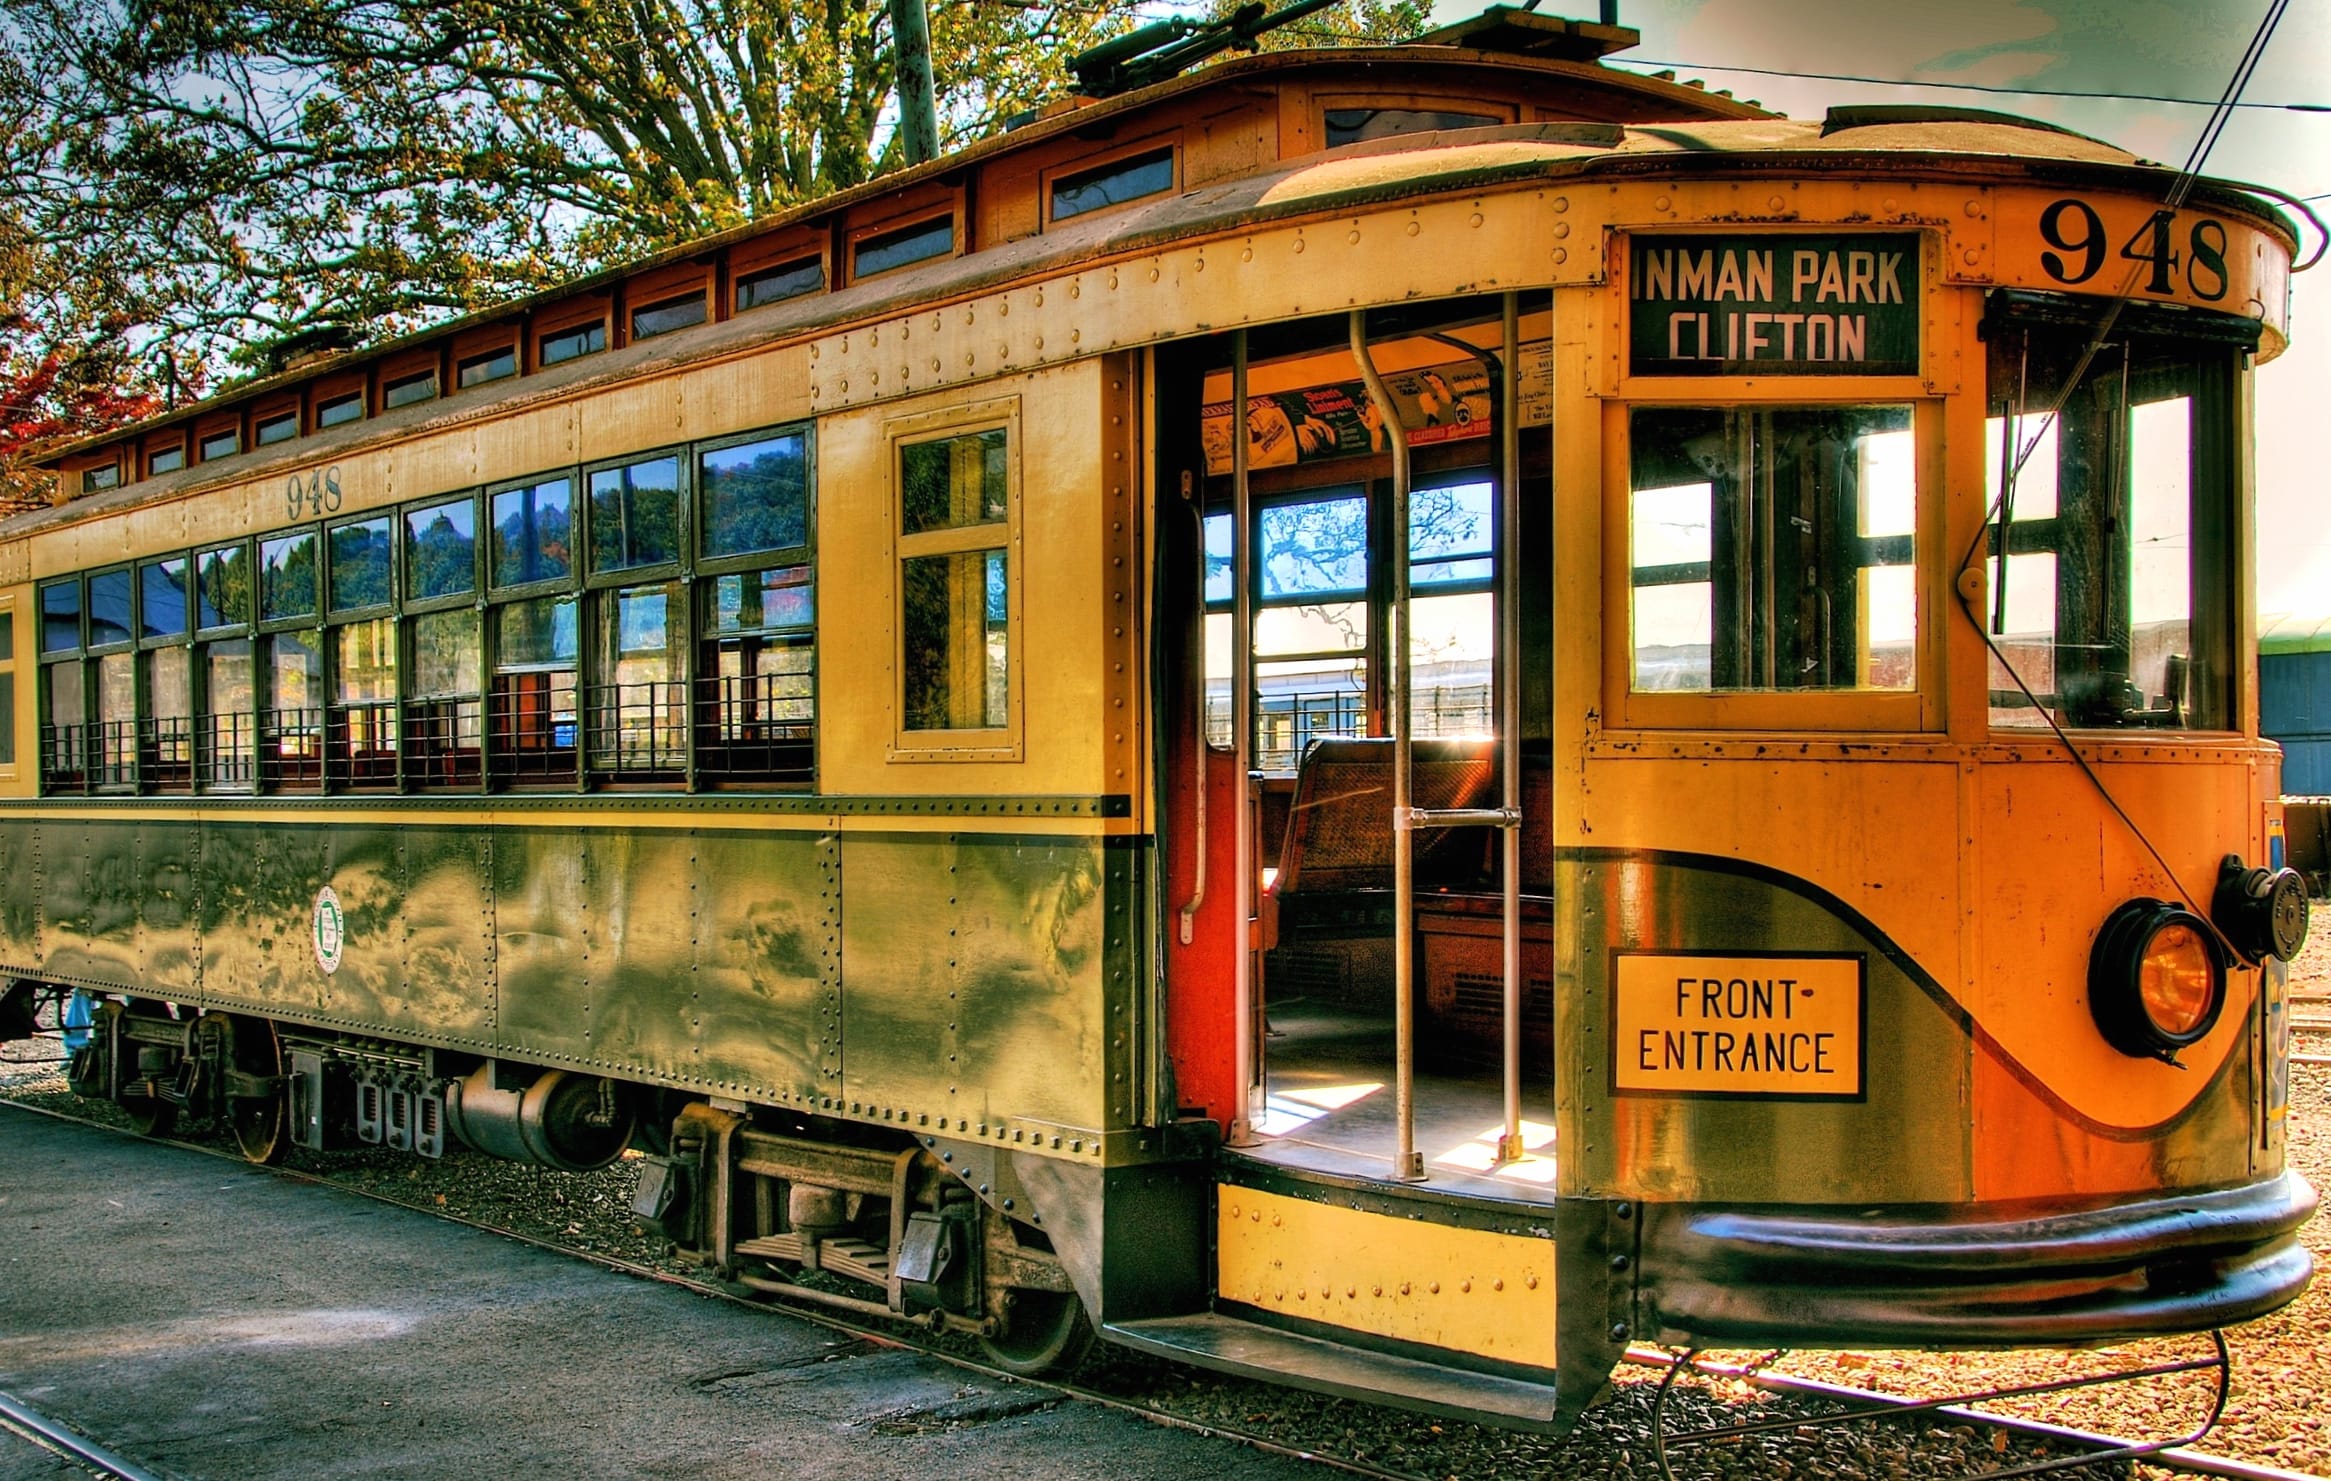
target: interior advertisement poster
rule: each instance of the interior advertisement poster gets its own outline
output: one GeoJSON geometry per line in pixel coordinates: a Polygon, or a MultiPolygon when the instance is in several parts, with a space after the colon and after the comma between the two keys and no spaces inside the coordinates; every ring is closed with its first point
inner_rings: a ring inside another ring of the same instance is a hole
{"type": "MultiPolygon", "coordinates": [[[[1360,379],[1302,387],[1249,394],[1247,422],[1249,468],[1258,470],[1389,451],[1383,422],[1360,379]]],[[[1490,435],[1494,425],[1491,376],[1483,362],[1471,357],[1381,373],[1412,447],[1490,435]]],[[[1521,345],[1518,385],[1520,425],[1546,426],[1551,414],[1550,352],[1546,341],[1521,345]]],[[[1208,475],[1228,475],[1232,470],[1230,401],[1226,398],[1208,401],[1202,412],[1208,475]]],[[[1209,377],[1209,391],[1227,376],[1209,377]]]]}

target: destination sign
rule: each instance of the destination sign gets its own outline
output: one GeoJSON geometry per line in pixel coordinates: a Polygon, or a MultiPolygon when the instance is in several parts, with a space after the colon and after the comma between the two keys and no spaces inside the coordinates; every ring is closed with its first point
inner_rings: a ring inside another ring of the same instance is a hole
{"type": "Polygon", "coordinates": [[[1628,1093],[1854,1099],[1864,1092],[1864,960],[1858,956],[1731,956],[1618,954],[1614,972],[1614,1091],[1628,1093]]]}
{"type": "Polygon", "coordinates": [[[1636,236],[1630,248],[1630,373],[1637,375],[1908,375],[1918,373],[1921,323],[1919,237],[1913,233],[1813,235],[1636,236]]]}

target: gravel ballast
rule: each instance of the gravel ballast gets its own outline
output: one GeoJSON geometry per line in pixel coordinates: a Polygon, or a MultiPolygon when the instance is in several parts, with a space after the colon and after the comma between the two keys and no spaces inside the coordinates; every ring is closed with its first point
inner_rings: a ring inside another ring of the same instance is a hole
{"type": "MultiPolygon", "coordinates": [[[[1103,1347],[1078,1375],[1079,1384],[1211,1425],[1426,1477],[1654,1477],[1647,1424],[1657,1371],[1622,1366],[1611,1398],[1562,1441],[1412,1414],[1205,1373],[1103,1347]]],[[[569,1174],[518,1166],[459,1150],[436,1163],[370,1149],[319,1155],[293,1151],[291,1166],[401,1202],[491,1224],[588,1253],[676,1271],[687,1269],[635,1229],[628,1214],[637,1165],[629,1159],[597,1174],[569,1174]]],[[[2219,1427],[2195,1448],[2234,1459],[2331,1477],[2331,1280],[2321,1279],[2282,1312],[2230,1331],[2235,1387],[2219,1427]]],[[[1952,1419],[1932,1418],[1765,1436],[1677,1455],[1678,1475],[1777,1478],[1841,1477],[1851,1481],[1969,1474],[2040,1457],[2048,1448],[1952,1419]]],[[[2199,1338],[2149,1341],[2072,1354],[2052,1350],[1981,1354],[1886,1352],[1801,1352],[1764,1364],[1773,1373],[1924,1398],[2199,1356],[2208,1346],[2199,1338]]],[[[2001,1404],[2000,1410],[2077,1429],[2148,1438],[2182,1435],[2206,1409],[2206,1380],[2190,1375],[2001,1404]]],[[[1820,1402],[1771,1395],[1735,1379],[1694,1379],[1678,1387],[1671,1427],[1826,1413],[1820,1402]]],[[[2331,1188],[2331,1066],[2300,1064],[2293,1069],[2288,1159],[2318,1189],[2331,1188]]],[[[82,1102],[65,1089],[53,1040],[0,1047],[0,1097],[120,1124],[111,1107],[82,1102]]],[[[2294,992],[2331,993],[2331,928],[2317,932],[2291,972],[2294,992]]],[[[2331,1217],[2318,1217],[2302,1233],[2321,1270],[2331,1271],[2331,1217]]],[[[1769,1354],[1715,1353],[1712,1361],[1755,1365],[1769,1354]]],[[[2300,1037],[2300,1051],[2331,1052],[2328,1034],[2300,1037]]],[[[2134,1474],[2168,1474],[2140,1462],[2134,1474]]]]}

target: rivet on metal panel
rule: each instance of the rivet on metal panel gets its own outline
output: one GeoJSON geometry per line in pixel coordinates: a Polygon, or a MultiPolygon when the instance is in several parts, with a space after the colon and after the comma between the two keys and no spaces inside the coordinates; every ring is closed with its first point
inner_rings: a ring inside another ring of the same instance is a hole
{"type": "Polygon", "coordinates": [[[1233,1203],[1229,1206],[1228,1215],[1233,1221],[1240,1217],[1241,1212],[1240,1205],[1233,1203]]]}
{"type": "Polygon", "coordinates": [[[1661,195],[1654,200],[1653,207],[1655,211],[1666,212],[1671,211],[1672,205],[1671,198],[1665,195],[1661,195]]]}
{"type": "Polygon", "coordinates": [[[1402,1281],[1399,1287],[1399,1293],[1402,1297],[1406,1297],[1410,1295],[1412,1291],[1412,1287],[1410,1282],[1402,1281]]]}
{"type": "Polygon", "coordinates": [[[1971,198],[1966,201],[1964,206],[1965,214],[1971,218],[1978,217],[1982,214],[1982,201],[1978,198],[1971,198]]]}

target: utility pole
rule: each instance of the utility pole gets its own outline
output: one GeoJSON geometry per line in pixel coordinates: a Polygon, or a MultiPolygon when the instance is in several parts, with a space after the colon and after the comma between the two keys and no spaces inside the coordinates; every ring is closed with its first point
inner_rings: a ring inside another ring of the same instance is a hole
{"type": "Polygon", "coordinates": [[[938,133],[931,43],[925,0],[891,0],[899,94],[899,129],[908,164],[923,164],[938,156],[938,133]]]}

